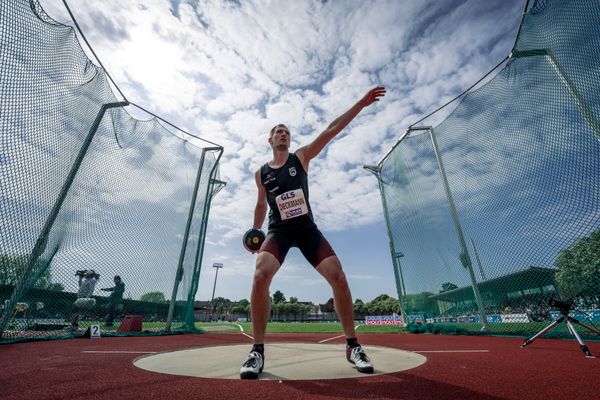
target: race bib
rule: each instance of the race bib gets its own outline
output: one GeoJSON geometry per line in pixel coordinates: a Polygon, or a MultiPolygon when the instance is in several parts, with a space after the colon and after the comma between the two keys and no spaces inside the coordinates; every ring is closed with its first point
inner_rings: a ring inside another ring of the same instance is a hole
{"type": "Polygon", "coordinates": [[[308,214],[308,207],[302,188],[290,191],[289,191],[276,197],[276,202],[282,221],[285,220],[308,214]]]}

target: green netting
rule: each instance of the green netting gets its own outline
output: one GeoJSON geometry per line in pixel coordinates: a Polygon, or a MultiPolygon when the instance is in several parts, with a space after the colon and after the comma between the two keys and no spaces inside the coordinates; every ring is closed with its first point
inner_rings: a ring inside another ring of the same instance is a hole
{"type": "Polygon", "coordinates": [[[0,0],[0,337],[0,342],[37,338],[69,337],[82,332],[90,325],[97,323],[105,333],[115,333],[126,315],[142,316],[144,333],[163,332],[173,329],[194,330],[194,303],[197,290],[210,202],[222,184],[218,179],[218,161],[223,150],[219,146],[201,147],[172,133],[156,119],[141,121],[131,117],[112,93],[105,72],[86,57],[72,28],[58,23],[46,15],[37,1],[17,0],[0,0]],[[81,292],[76,271],[92,270],[100,276],[91,295],[81,292]],[[114,275],[121,276],[124,289],[113,280],[114,275]],[[79,330],[72,331],[75,319],[79,330]]]}
{"type": "MultiPolygon", "coordinates": [[[[403,310],[408,321],[424,321],[434,324],[448,324],[447,328],[433,327],[429,331],[478,332],[484,325],[490,333],[528,335],[538,331],[560,316],[560,310],[547,304],[552,297],[574,302],[572,315],[588,325],[600,320],[600,95],[600,1],[547,0],[535,2],[524,16],[515,48],[506,66],[488,83],[465,96],[457,107],[442,123],[430,129],[408,131],[379,165],[377,170],[391,242],[391,249],[403,310]]],[[[561,324],[547,334],[561,337],[569,337],[566,324],[561,324]]],[[[584,337],[599,338],[578,325],[577,330],[584,337]]]]}

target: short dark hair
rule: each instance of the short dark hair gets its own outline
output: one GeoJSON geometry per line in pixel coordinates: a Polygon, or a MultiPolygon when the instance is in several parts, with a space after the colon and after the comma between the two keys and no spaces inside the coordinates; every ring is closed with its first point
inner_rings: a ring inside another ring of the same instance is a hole
{"type": "Polygon", "coordinates": [[[121,277],[119,275],[117,275],[113,277],[115,278],[113,279],[121,280],[121,277]]]}
{"type": "Polygon", "coordinates": [[[283,127],[288,130],[289,133],[289,128],[284,124],[276,124],[270,131],[269,136],[272,136],[275,132],[277,128],[282,127],[283,127]]]}

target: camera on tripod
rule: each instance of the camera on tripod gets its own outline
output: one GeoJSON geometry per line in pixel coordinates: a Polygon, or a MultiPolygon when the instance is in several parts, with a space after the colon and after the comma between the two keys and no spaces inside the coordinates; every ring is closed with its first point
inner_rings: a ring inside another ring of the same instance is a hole
{"type": "Polygon", "coordinates": [[[586,325],[570,315],[570,311],[575,308],[574,299],[565,301],[552,298],[550,298],[547,303],[552,307],[558,308],[562,315],[552,322],[550,324],[534,335],[526,339],[520,348],[524,348],[533,342],[537,338],[543,335],[561,323],[565,321],[569,333],[576,339],[579,344],[580,348],[586,357],[591,358],[595,358],[576,330],[575,326],[580,326],[593,333],[600,335],[600,330],[590,326],[586,325]]]}
{"type": "Polygon", "coordinates": [[[78,270],[75,272],[75,276],[79,276],[83,277],[87,274],[89,273],[91,276],[97,280],[100,278],[100,274],[97,273],[93,270],[78,270]]]}
{"type": "Polygon", "coordinates": [[[573,301],[566,301],[560,300],[553,298],[548,299],[548,304],[552,307],[558,308],[561,312],[563,314],[568,314],[570,310],[572,310],[574,307],[573,301]]]}

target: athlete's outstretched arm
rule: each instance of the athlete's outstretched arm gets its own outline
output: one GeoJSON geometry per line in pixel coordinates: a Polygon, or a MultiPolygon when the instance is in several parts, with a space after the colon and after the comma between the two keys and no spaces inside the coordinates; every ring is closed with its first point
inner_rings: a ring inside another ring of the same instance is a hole
{"type": "Polygon", "coordinates": [[[337,118],[315,139],[309,144],[298,149],[296,153],[306,170],[308,163],[320,153],[324,147],[354,119],[360,112],[364,108],[378,101],[380,97],[384,96],[386,92],[384,87],[379,86],[370,90],[354,105],[348,110],[337,118]]]}
{"type": "Polygon", "coordinates": [[[258,195],[256,204],[255,208],[254,217],[253,228],[257,229],[261,229],[265,218],[266,217],[267,207],[266,191],[261,181],[260,170],[255,172],[255,179],[258,190],[258,195]]]}

